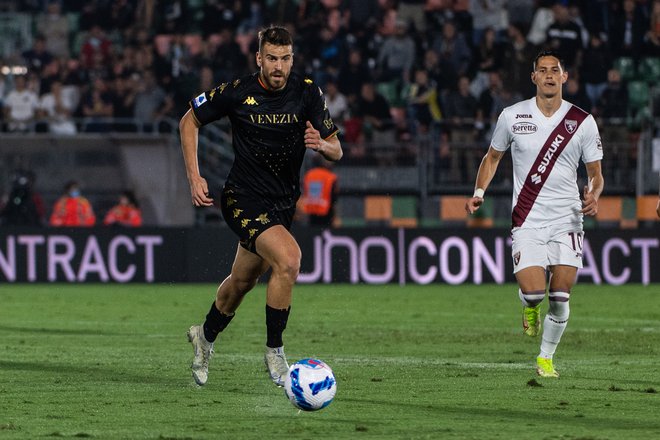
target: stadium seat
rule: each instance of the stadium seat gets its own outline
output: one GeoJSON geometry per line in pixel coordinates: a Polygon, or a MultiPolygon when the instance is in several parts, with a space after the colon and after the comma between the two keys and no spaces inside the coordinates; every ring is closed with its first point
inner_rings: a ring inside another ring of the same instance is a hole
{"type": "Polygon", "coordinates": [[[619,57],[614,62],[614,68],[620,72],[621,78],[625,81],[630,81],[636,77],[636,68],[634,59],[630,57],[619,57]]]}
{"type": "Polygon", "coordinates": [[[366,195],[364,201],[365,220],[368,222],[389,222],[392,218],[392,196],[370,195],[366,195]]]}
{"type": "Polygon", "coordinates": [[[630,108],[635,112],[649,105],[650,98],[649,97],[649,86],[646,82],[642,81],[630,81],[627,86],[628,90],[630,108]]]}
{"type": "Polygon", "coordinates": [[[392,211],[392,218],[390,222],[392,227],[417,227],[418,223],[417,214],[417,198],[414,196],[397,196],[393,198],[392,211]]]}
{"type": "Polygon", "coordinates": [[[638,221],[636,215],[636,201],[634,197],[623,197],[622,200],[622,218],[620,222],[620,227],[623,229],[634,229],[638,227],[638,221]]]}
{"type": "Polygon", "coordinates": [[[618,226],[622,218],[622,212],[623,202],[622,197],[616,196],[601,196],[598,201],[598,212],[596,216],[596,219],[600,225],[612,225],[616,224],[618,226]]]}
{"type": "Polygon", "coordinates": [[[467,218],[467,214],[465,210],[465,204],[466,198],[463,196],[442,196],[440,199],[440,217],[443,222],[451,222],[455,223],[460,222],[466,222],[467,218]]]}
{"type": "Polygon", "coordinates": [[[657,84],[660,79],[660,58],[656,57],[645,57],[640,61],[639,68],[639,73],[640,79],[644,80],[647,84],[652,85],[657,84]]]}
{"type": "Polygon", "coordinates": [[[398,81],[395,80],[387,82],[379,82],[376,86],[376,90],[389,102],[390,106],[394,107],[399,106],[401,101],[399,91],[399,85],[398,81]]]}
{"type": "Polygon", "coordinates": [[[658,199],[658,195],[645,195],[641,196],[638,196],[636,200],[636,209],[637,219],[641,221],[658,221],[656,210],[658,199]]]}

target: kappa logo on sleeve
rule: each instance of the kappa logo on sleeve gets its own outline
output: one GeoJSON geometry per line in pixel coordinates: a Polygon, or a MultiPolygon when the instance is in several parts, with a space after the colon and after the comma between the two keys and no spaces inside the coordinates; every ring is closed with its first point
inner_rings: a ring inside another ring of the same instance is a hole
{"type": "Polygon", "coordinates": [[[207,102],[206,94],[204,93],[202,93],[194,99],[194,107],[197,108],[207,102]]]}

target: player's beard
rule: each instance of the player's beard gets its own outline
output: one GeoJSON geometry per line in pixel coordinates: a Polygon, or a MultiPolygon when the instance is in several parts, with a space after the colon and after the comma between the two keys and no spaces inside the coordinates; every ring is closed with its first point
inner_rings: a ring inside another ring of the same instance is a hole
{"type": "Polygon", "coordinates": [[[285,86],[289,76],[290,75],[280,71],[269,72],[265,78],[268,86],[273,90],[279,90],[285,86]],[[276,77],[272,75],[276,74],[276,72],[279,76],[276,77]]]}

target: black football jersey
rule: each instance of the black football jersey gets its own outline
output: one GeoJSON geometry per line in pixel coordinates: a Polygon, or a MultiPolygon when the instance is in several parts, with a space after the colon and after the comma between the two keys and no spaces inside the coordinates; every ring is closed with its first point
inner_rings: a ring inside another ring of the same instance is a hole
{"type": "Polygon", "coordinates": [[[231,120],[235,158],[226,183],[232,187],[271,199],[297,199],[300,194],[300,170],[306,149],[303,143],[307,120],[320,132],[322,138],[327,139],[338,131],[328,111],[322,91],[312,81],[292,72],[284,88],[273,92],[265,88],[257,73],[237,79],[230,83],[224,83],[199,95],[190,102],[194,116],[202,126],[226,116],[231,120]]]}

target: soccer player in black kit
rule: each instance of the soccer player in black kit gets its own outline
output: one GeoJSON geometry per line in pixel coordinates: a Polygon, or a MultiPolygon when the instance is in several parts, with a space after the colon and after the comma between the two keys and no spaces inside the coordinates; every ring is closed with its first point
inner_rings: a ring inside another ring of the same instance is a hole
{"type": "Polygon", "coordinates": [[[291,72],[293,62],[292,37],[283,27],[271,27],[259,32],[259,48],[255,58],[260,71],[202,93],[190,102],[191,107],[179,122],[183,154],[194,206],[211,206],[214,201],[210,196],[206,180],[200,175],[197,154],[198,128],[226,116],[232,124],[234,161],[222,191],[220,203],[225,221],[239,239],[231,273],[218,287],[216,297],[203,324],[190,327],[188,337],[194,348],[192,374],[197,384],[204,385],[208,378],[208,365],[213,352],[214,341],[230,322],[245,295],[254,287],[261,275],[271,268],[266,297],[266,316],[267,338],[264,359],[272,381],[282,387],[288,367],[283,348],[282,335],[286,327],[292,299],[292,290],[300,269],[301,250],[289,231],[300,192],[300,170],[306,150],[311,148],[333,162],[339,160],[343,153],[337,135],[338,130],[331,119],[321,89],[310,80],[291,72]]]}

